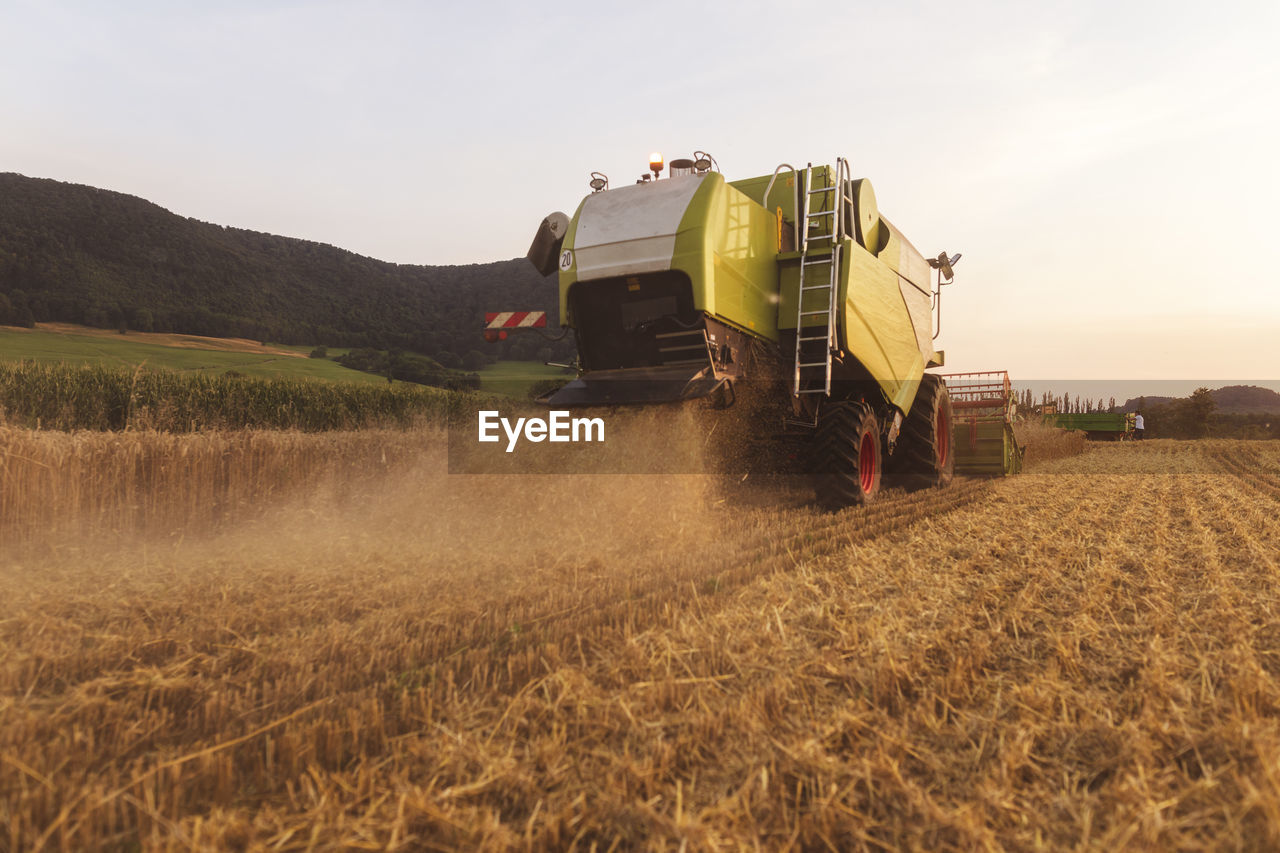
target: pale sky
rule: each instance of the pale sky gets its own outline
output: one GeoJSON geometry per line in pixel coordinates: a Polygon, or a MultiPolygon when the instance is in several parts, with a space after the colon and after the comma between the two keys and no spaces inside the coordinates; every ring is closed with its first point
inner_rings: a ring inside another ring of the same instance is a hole
{"type": "Polygon", "coordinates": [[[963,252],[955,284],[944,290],[941,346],[954,370],[1008,368],[1016,377],[1265,380],[1280,377],[1280,282],[1272,263],[1280,227],[1280,4],[1273,2],[868,3],[697,2],[595,3],[225,2],[106,3],[0,0],[0,169],[139,195],[185,217],[328,243],[394,263],[465,264],[522,256],[543,214],[574,210],[594,169],[623,185],[641,174],[651,149],[673,158],[706,149],[730,180],[770,173],[777,164],[850,160],[855,175],[872,179],[881,210],[925,253],[963,252]]]}

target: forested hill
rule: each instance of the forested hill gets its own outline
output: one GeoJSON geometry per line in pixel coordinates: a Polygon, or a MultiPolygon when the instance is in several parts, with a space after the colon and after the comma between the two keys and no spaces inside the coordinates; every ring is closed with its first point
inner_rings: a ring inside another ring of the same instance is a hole
{"type": "MultiPolygon", "coordinates": [[[[1215,411],[1220,414],[1280,414],[1280,394],[1272,390],[1256,386],[1232,385],[1210,391],[1210,396],[1215,405],[1215,411]]],[[[1132,398],[1126,401],[1122,407],[1124,411],[1134,411],[1144,403],[1149,406],[1170,404],[1183,399],[1163,396],[1150,396],[1142,398],[1132,398]]]]}
{"type": "MultiPolygon", "coordinates": [[[[548,310],[550,327],[557,325],[555,277],[541,278],[524,259],[463,266],[421,266],[386,263],[324,244],[210,224],[176,215],[141,198],[85,186],[0,172],[0,309],[11,323],[57,320],[109,328],[120,327],[296,343],[409,349],[433,356],[446,351],[460,354],[483,346],[480,335],[485,310],[548,310]]],[[[547,343],[534,335],[519,335],[498,346],[510,357],[530,357],[547,343]]]]}

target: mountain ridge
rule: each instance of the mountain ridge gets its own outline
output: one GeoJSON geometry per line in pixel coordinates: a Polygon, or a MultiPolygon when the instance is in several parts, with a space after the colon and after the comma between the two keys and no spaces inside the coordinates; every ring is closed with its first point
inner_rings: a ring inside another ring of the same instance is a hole
{"type": "MultiPolygon", "coordinates": [[[[382,261],[324,243],[208,223],[174,213],[145,199],[104,188],[0,172],[0,290],[15,321],[63,321],[105,328],[121,326],[158,331],[303,344],[407,349],[435,356],[481,349],[484,312],[502,310],[546,310],[550,325],[557,324],[558,295],[555,277],[543,278],[522,258],[468,265],[412,265],[382,261]]],[[[517,358],[550,346],[557,356],[568,355],[568,346],[522,335],[485,349],[486,354],[517,358]]]]}
{"type": "MultiPolygon", "coordinates": [[[[1211,390],[1210,394],[1216,406],[1215,412],[1221,414],[1280,414],[1280,394],[1270,389],[1251,385],[1231,385],[1211,390]]],[[[1144,404],[1148,407],[1163,405],[1186,399],[1187,397],[1147,396],[1127,399],[1121,408],[1125,411],[1133,412],[1144,404]]]]}

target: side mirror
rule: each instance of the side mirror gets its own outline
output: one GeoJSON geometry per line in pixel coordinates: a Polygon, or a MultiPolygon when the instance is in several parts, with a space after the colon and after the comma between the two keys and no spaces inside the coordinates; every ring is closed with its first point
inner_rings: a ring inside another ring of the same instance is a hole
{"type": "Polygon", "coordinates": [[[954,273],[952,267],[961,259],[961,254],[957,253],[949,258],[944,250],[935,258],[928,259],[929,264],[934,270],[939,270],[942,281],[939,283],[947,283],[954,278],[954,273]]]}

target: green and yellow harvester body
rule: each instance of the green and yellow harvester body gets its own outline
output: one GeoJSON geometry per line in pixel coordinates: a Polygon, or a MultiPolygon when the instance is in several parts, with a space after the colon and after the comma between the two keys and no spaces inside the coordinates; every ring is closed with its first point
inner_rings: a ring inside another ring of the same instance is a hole
{"type": "Polygon", "coordinates": [[[703,158],[673,161],[670,178],[658,179],[659,170],[632,185],[610,189],[600,175],[571,218],[557,213],[545,218],[528,256],[544,274],[559,273],[560,318],[578,340],[579,378],[548,398],[553,405],[622,405],[708,397],[721,406],[736,399],[736,387],[772,375],[783,389],[778,410],[786,428],[811,435],[820,497],[831,505],[865,502],[880,488],[882,467],[905,484],[944,485],[952,478],[951,411],[944,382],[925,371],[945,361],[934,347],[935,269],[939,285],[950,280],[953,258],[926,259],[880,212],[869,180],[851,178],[844,159],[832,166],[780,167],[772,174],[730,182],[703,158]]]}

